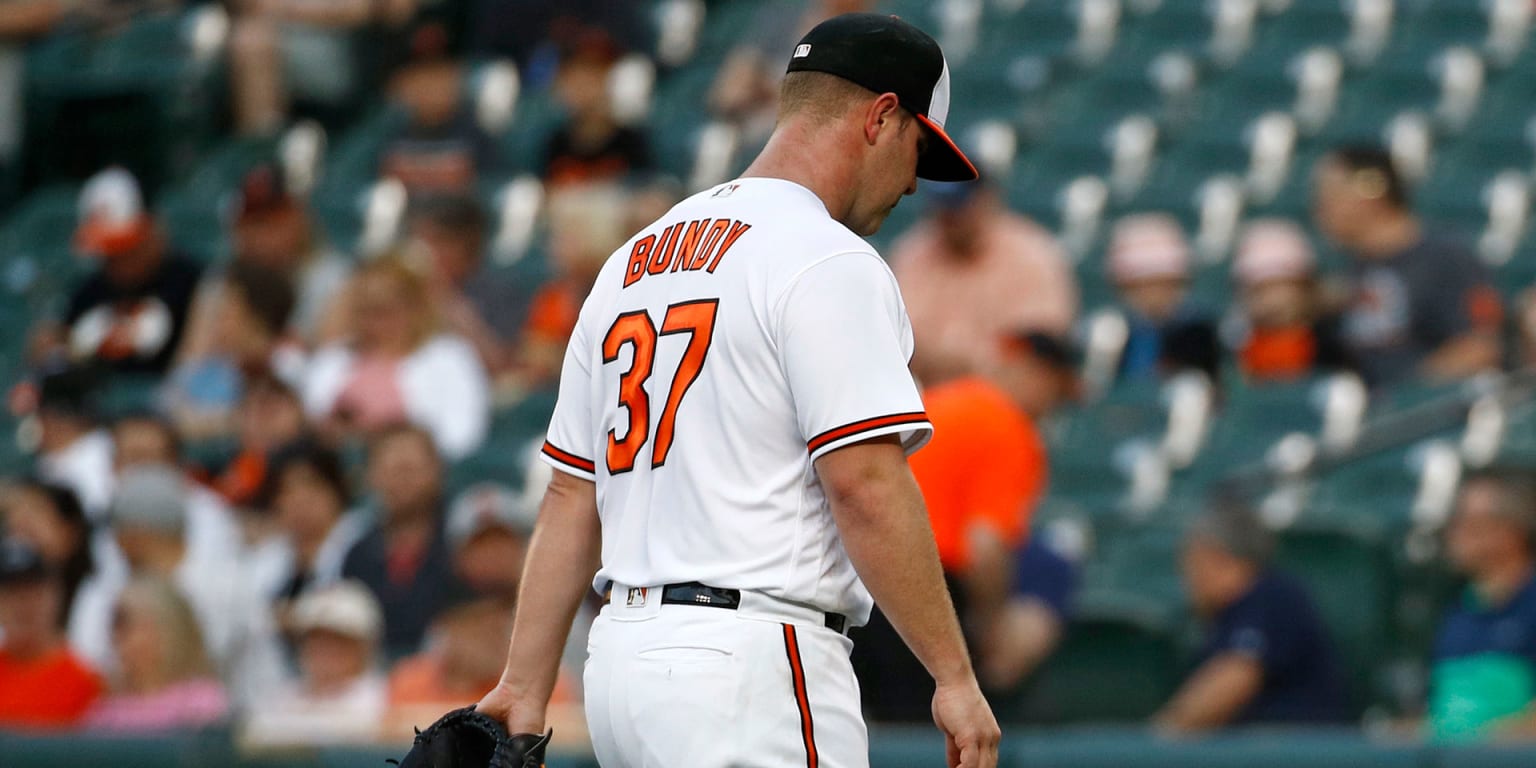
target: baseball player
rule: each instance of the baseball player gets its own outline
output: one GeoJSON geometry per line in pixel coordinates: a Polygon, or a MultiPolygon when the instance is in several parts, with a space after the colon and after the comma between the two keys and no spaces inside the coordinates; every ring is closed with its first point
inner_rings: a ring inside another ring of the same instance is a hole
{"type": "Polygon", "coordinates": [[[945,586],[921,495],[905,461],[932,433],[910,372],[912,334],[895,278],[865,240],[920,178],[974,180],[976,169],[942,129],[950,101],[948,68],[937,42],[905,21],[877,14],[847,14],[815,26],[791,52],[775,132],[743,177],[689,197],[631,239],[608,260],[583,307],[563,363],[559,398],[541,457],[557,470],[547,490],[530,548],[505,675],[477,706],[518,733],[540,733],[564,640],[588,582],[608,598],[590,633],[585,679],[586,714],[596,756],[604,768],[867,767],[868,743],[846,632],[867,620],[874,598],[936,682],[932,717],[947,739],[950,766],[995,766],[1000,730],[977,685],[945,586]]]}

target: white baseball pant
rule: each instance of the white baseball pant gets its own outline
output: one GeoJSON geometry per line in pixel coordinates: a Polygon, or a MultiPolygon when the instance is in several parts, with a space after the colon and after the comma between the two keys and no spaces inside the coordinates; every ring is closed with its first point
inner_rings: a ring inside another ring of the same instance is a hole
{"type": "Polygon", "coordinates": [[[661,588],[637,589],[614,584],[609,602],[591,627],[584,678],[585,709],[596,758],[604,768],[868,768],[868,736],[861,712],[858,686],[849,659],[852,641],[825,626],[822,612],[744,591],[739,609],[661,603],[661,588]]]}

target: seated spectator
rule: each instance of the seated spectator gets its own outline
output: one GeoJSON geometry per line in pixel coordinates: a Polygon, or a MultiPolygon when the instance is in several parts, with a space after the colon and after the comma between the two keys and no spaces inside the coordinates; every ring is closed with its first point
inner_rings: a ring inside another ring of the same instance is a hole
{"type": "Polygon", "coordinates": [[[1180,226],[1170,215],[1142,214],[1121,218],[1114,227],[1107,253],[1107,270],[1129,322],[1129,334],[1120,364],[1120,376],[1131,379],[1164,376],[1184,370],[1198,370],[1215,380],[1220,364],[1220,348],[1214,321],[1188,302],[1190,271],[1190,247],[1180,226]]]}
{"type": "Polygon", "coordinates": [[[93,523],[102,521],[111,496],[113,480],[113,444],[109,434],[97,422],[96,389],[101,376],[95,371],[83,368],[70,368],[43,375],[38,386],[36,412],[39,437],[36,462],[37,474],[44,480],[64,486],[76,494],[93,523]]]}
{"type": "Polygon", "coordinates": [[[1310,596],[1295,580],[1268,565],[1273,543],[1261,521],[1241,508],[1220,508],[1197,520],[1186,540],[1180,565],[1193,609],[1208,622],[1192,674],[1152,721],[1162,731],[1177,733],[1207,731],[1235,725],[1343,722],[1348,714],[1342,667],[1310,596]]]}
{"type": "Polygon", "coordinates": [[[1234,353],[1244,377],[1253,382],[1297,380],[1323,370],[1349,368],[1349,353],[1344,349],[1337,318],[1324,312],[1318,294],[1313,253],[1305,234],[1294,224],[1280,219],[1252,221],[1245,229],[1234,260],[1233,277],[1239,288],[1240,312],[1236,322],[1234,353]]]}
{"type": "Polygon", "coordinates": [[[307,427],[302,404],[296,391],[286,383],[271,374],[257,376],[246,382],[236,417],[237,426],[238,452],[212,479],[211,487],[236,509],[246,509],[257,503],[259,494],[267,482],[272,453],[297,442],[305,437],[307,427]]]}
{"type": "Polygon", "coordinates": [[[1447,529],[1446,546],[1451,565],[1468,580],[1465,591],[1443,615],[1432,654],[1428,719],[1429,732],[1439,740],[1528,739],[1536,732],[1536,609],[1536,483],[1531,472],[1501,468],[1474,473],[1463,481],[1457,507],[1447,529]]]}
{"type": "Polygon", "coordinates": [[[571,187],[555,195],[549,202],[549,238],[550,260],[556,273],[534,296],[521,352],[523,373],[530,389],[552,383],[558,376],[568,340],[575,327],[580,309],[606,260],[630,236],[623,229],[628,202],[621,188],[611,185],[571,187]]]}
{"type": "Polygon", "coordinates": [[[784,6],[773,4],[761,6],[748,29],[744,30],[736,45],[727,55],[710,88],[707,104],[712,116],[738,126],[743,132],[743,145],[758,146],[765,143],[776,122],[780,81],[784,74],[783,59],[801,37],[820,22],[840,14],[872,11],[874,4],[868,0],[813,0],[801,14],[786,13],[784,6]]]}
{"type": "Polygon", "coordinates": [[[429,434],[419,428],[399,425],[376,436],[370,447],[367,476],[368,489],[377,505],[377,525],[360,539],[344,557],[342,577],[360,581],[371,589],[380,602],[384,613],[384,648],[391,658],[416,651],[436,611],[465,591],[453,572],[444,526],[443,493],[443,465],[429,434]]]}
{"type": "Polygon", "coordinates": [[[136,733],[157,733],[206,727],[227,719],[231,701],[214,673],[204,643],[201,629],[192,607],[173,584],[150,576],[131,580],[119,597],[112,620],[112,642],[118,667],[111,693],[92,710],[84,724],[95,732],[136,733]]]}
{"type": "Polygon", "coordinates": [[[366,531],[362,515],[348,511],[351,495],[340,459],[333,451],[312,444],[299,443],[274,453],[268,486],[261,493],[269,514],[274,520],[278,542],[278,556],[270,576],[262,577],[263,593],[279,600],[279,610],[311,591],[340,580],[344,558],[366,531]]]}
{"type": "Polygon", "coordinates": [[[411,36],[409,59],[395,75],[391,88],[392,99],[403,107],[409,119],[399,131],[385,140],[378,175],[399,180],[412,197],[435,194],[472,194],[479,174],[496,170],[496,148],[493,140],[479,124],[472,105],[464,96],[464,68],[448,55],[446,30],[439,24],[428,24],[418,27],[411,36]]]}
{"type": "MultiPolygon", "coordinates": [[[[275,162],[260,163],[245,174],[236,193],[230,230],[233,263],[282,274],[289,283],[292,299],[283,335],[308,344],[328,340],[337,333],[334,305],[353,269],[349,259],[325,242],[304,200],[290,190],[283,168],[275,162]]],[[[229,282],[224,273],[228,265],[205,278],[200,284],[187,337],[178,354],[179,362],[197,361],[214,354],[223,322],[220,295],[229,282]]]]}
{"type": "MultiPolygon", "coordinates": [[[[969,376],[926,388],[922,397],[935,434],[928,444],[910,458],[911,468],[925,499],[940,559],[969,644],[980,668],[986,666],[994,649],[987,641],[994,637],[1014,582],[1016,552],[1023,546],[1031,514],[1045,488],[1048,469],[1044,442],[1037,424],[1073,391],[1075,380],[1073,354],[1065,342],[1042,332],[1018,333],[1003,343],[987,377],[969,376]]],[[[934,683],[878,607],[856,641],[852,660],[860,678],[865,710],[876,720],[902,722],[930,721],[934,683]]]]}
{"type": "Polygon", "coordinates": [[[389,711],[386,721],[386,736],[409,736],[411,727],[433,722],[445,711],[475,703],[500,680],[510,637],[513,613],[509,604],[495,599],[482,598],[447,608],[434,622],[425,647],[421,652],[399,661],[389,675],[388,688],[389,711]]]}
{"type": "MultiPolygon", "coordinates": [[[[197,561],[229,563],[237,559],[243,547],[243,537],[239,521],[217,493],[194,483],[186,485],[186,540],[189,557],[197,561]]],[[[114,449],[113,471],[118,477],[137,467],[171,467],[181,470],[183,449],[180,436],[168,420],[150,413],[132,413],[119,418],[112,426],[114,449]]]]}
{"type": "Polygon", "coordinates": [[[281,129],[288,117],[290,103],[296,100],[334,109],[348,105],[365,86],[363,39],[354,33],[372,27],[399,27],[410,19],[417,5],[416,0],[387,0],[378,3],[361,0],[296,0],[282,3],[245,2],[236,4],[230,44],[229,70],[236,131],[246,135],[270,135],[281,129]]]}
{"type": "Polygon", "coordinates": [[[1482,264],[1463,246],[1427,229],[1411,209],[1408,189],[1387,152],[1375,147],[1345,147],[1331,152],[1316,166],[1312,207],[1317,228],[1349,254],[1352,260],[1353,296],[1343,316],[1343,337],[1369,385],[1380,388],[1415,379],[1455,380],[1496,368],[1500,360],[1501,301],[1482,264]]]}
{"type": "Polygon", "coordinates": [[[59,574],[36,549],[18,539],[0,539],[0,728],[50,729],[70,727],[79,721],[100,695],[104,686],[94,671],[68,649],[60,624],[65,586],[59,574]]]}
{"type": "Polygon", "coordinates": [[[996,360],[999,343],[1015,328],[1033,328],[1057,334],[1071,331],[1077,313],[1078,293],[1074,276],[1060,246],[1048,231],[1022,216],[1006,209],[995,188],[984,182],[926,182],[922,185],[931,215],[900,238],[893,247],[891,260],[911,321],[916,350],[912,363],[915,375],[926,384],[938,384],[950,379],[982,373],[996,360]]]}
{"type": "Polygon", "coordinates": [[[99,267],[71,292],[61,326],[40,327],[33,344],[33,356],[100,364],[113,371],[156,375],[167,371],[183,335],[200,271],[198,263],[172,249],[146,209],[137,180],[124,169],[113,167],[96,174],[85,186],[80,195],[80,223],[75,236],[76,248],[99,262],[99,267]]]}
{"type": "Polygon", "coordinates": [[[461,492],[449,509],[446,532],[456,576],[477,595],[499,597],[509,601],[516,599],[526,549],[537,514],[537,508],[530,508],[516,495],[504,487],[493,483],[480,483],[461,492]]]}
{"type": "MultiPolygon", "coordinates": [[[[171,466],[141,465],[126,469],[121,475],[111,508],[115,536],[132,575],[163,580],[175,585],[190,604],[201,634],[203,647],[233,698],[243,703],[254,700],[282,675],[282,660],[267,601],[239,570],[230,566],[237,559],[197,559],[191,556],[188,528],[188,492],[185,478],[171,466]]],[[[102,666],[112,669],[114,659],[108,652],[102,666]]]]}
{"type": "Polygon", "coordinates": [[[35,550],[47,566],[59,577],[63,608],[59,613],[61,627],[72,637],[80,626],[77,615],[90,615],[91,604],[107,598],[111,593],[103,593],[109,580],[98,568],[93,550],[92,528],[76,495],[65,487],[34,479],[25,479],[6,489],[0,508],[0,528],[10,538],[35,550]],[[87,606],[77,611],[79,605],[87,606]]]}
{"type": "Polygon", "coordinates": [[[447,330],[473,343],[484,365],[495,375],[506,371],[513,361],[513,349],[526,323],[533,287],[512,281],[492,270],[484,263],[488,218],[478,200],[468,194],[425,199],[415,206],[408,220],[408,237],[424,246],[431,260],[431,289],[447,330]]]}
{"type": "Polygon", "coordinates": [[[322,348],[313,356],[301,390],[306,412],[330,433],[340,437],[366,437],[399,423],[408,422],[426,429],[446,458],[459,459],[478,448],[490,424],[489,380],[472,346],[461,337],[441,332],[424,275],[398,257],[383,257],[360,266],[347,295],[352,324],[347,341],[322,348]]]}
{"type": "Polygon", "coordinates": [[[222,437],[234,431],[234,413],[240,401],[246,377],[271,372],[287,383],[296,383],[302,374],[304,359],[303,348],[285,336],[295,297],[285,274],[236,261],[223,272],[223,284],[217,289],[214,336],[206,357],[183,360],[172,373],[163,393],[180,433],[185,439],[196,440],[222,437]]]}
{"type": "Polygon", "coordinates": [[[382,624],[379,606],[369,590],[355,583],[343,582],[313,590],[298,600],[293,611],[293,624],[300,637],[298,656],[299,677],[261,701],[251,713],[242,732],[246,743],[255,745],[312,745],[349,742],[370,742],[378,738],[387,704],[386,681],[376,668],[378,647],[382,624]]]}
{"type": "Polygon", "coordinates": [[[987,650],[979,659],[978,677],[986,688],[993,691],[1007,691],[1017,688],[1055,651],[1066,631],[1071,615],[1071,602],[1076,583],[1075,565],[1035,534],[1018,555],[1012,591],[982,645],[987,650]]]}
{"type": "Polygon", "coordinates": [[[652,164],[648,139],[641,130],[620,124],[613,113],[608,87],[608,76],[620,52],[609,36],[599,30],[589,30],[578,38],[562,56],[554,84],[554,94],[566,113],[566,119],[546,141],[541,166],[541,175],[547,188],[553,190],[567,185],[618,180],[631,173],[648,171],[652,164]]]}

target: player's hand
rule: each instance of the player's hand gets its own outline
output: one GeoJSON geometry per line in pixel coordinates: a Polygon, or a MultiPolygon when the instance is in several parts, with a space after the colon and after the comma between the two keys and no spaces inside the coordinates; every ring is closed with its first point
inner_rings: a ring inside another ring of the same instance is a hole
{"type": "Polygon", "coordinates": [[[524,704],[520,705],[510,686],[503,680],[484,696],[476,705],[476,710],[493,718],[506,725],[509,733],[538,733],[544,731],[543,711],[535,712],[533,707],[524,704]]]}
{"type": "Polygon", "coordinates": [[[950,768],[995,768],[998,762],[998,746],[1001,736],[1000,729],[990,708],[973,678],[964,683],[938,686],[932,704],[934,721],[946,738],[947,763],[950,768]]]}

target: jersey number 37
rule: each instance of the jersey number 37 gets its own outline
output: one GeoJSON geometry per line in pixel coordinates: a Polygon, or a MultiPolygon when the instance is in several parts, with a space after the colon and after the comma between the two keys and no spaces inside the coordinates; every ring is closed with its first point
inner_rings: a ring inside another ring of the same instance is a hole
{"type": "Polygon", "coordinates": [[[700,374],[712,337],[718,304],[717,298],[672,304],[667,308],[659,333],[648,312],[643,310],[619,314],[605,336],[602,350],[604,363],[616,363],[625,344],[633,348],[632,364],[619,378],[618,404],[628,413],[628,427],[621,439],[611,428],[607,437],[606,462],[610,475],[632,470],[640,453],[650,438],[650,398],[645,387],[652,374],[659,335],[688,334],[688,344],[674,375],[657,425],[651,460],[652,469],[663,466],[672,445],[678,408],[689,389],[700,374]]]}

